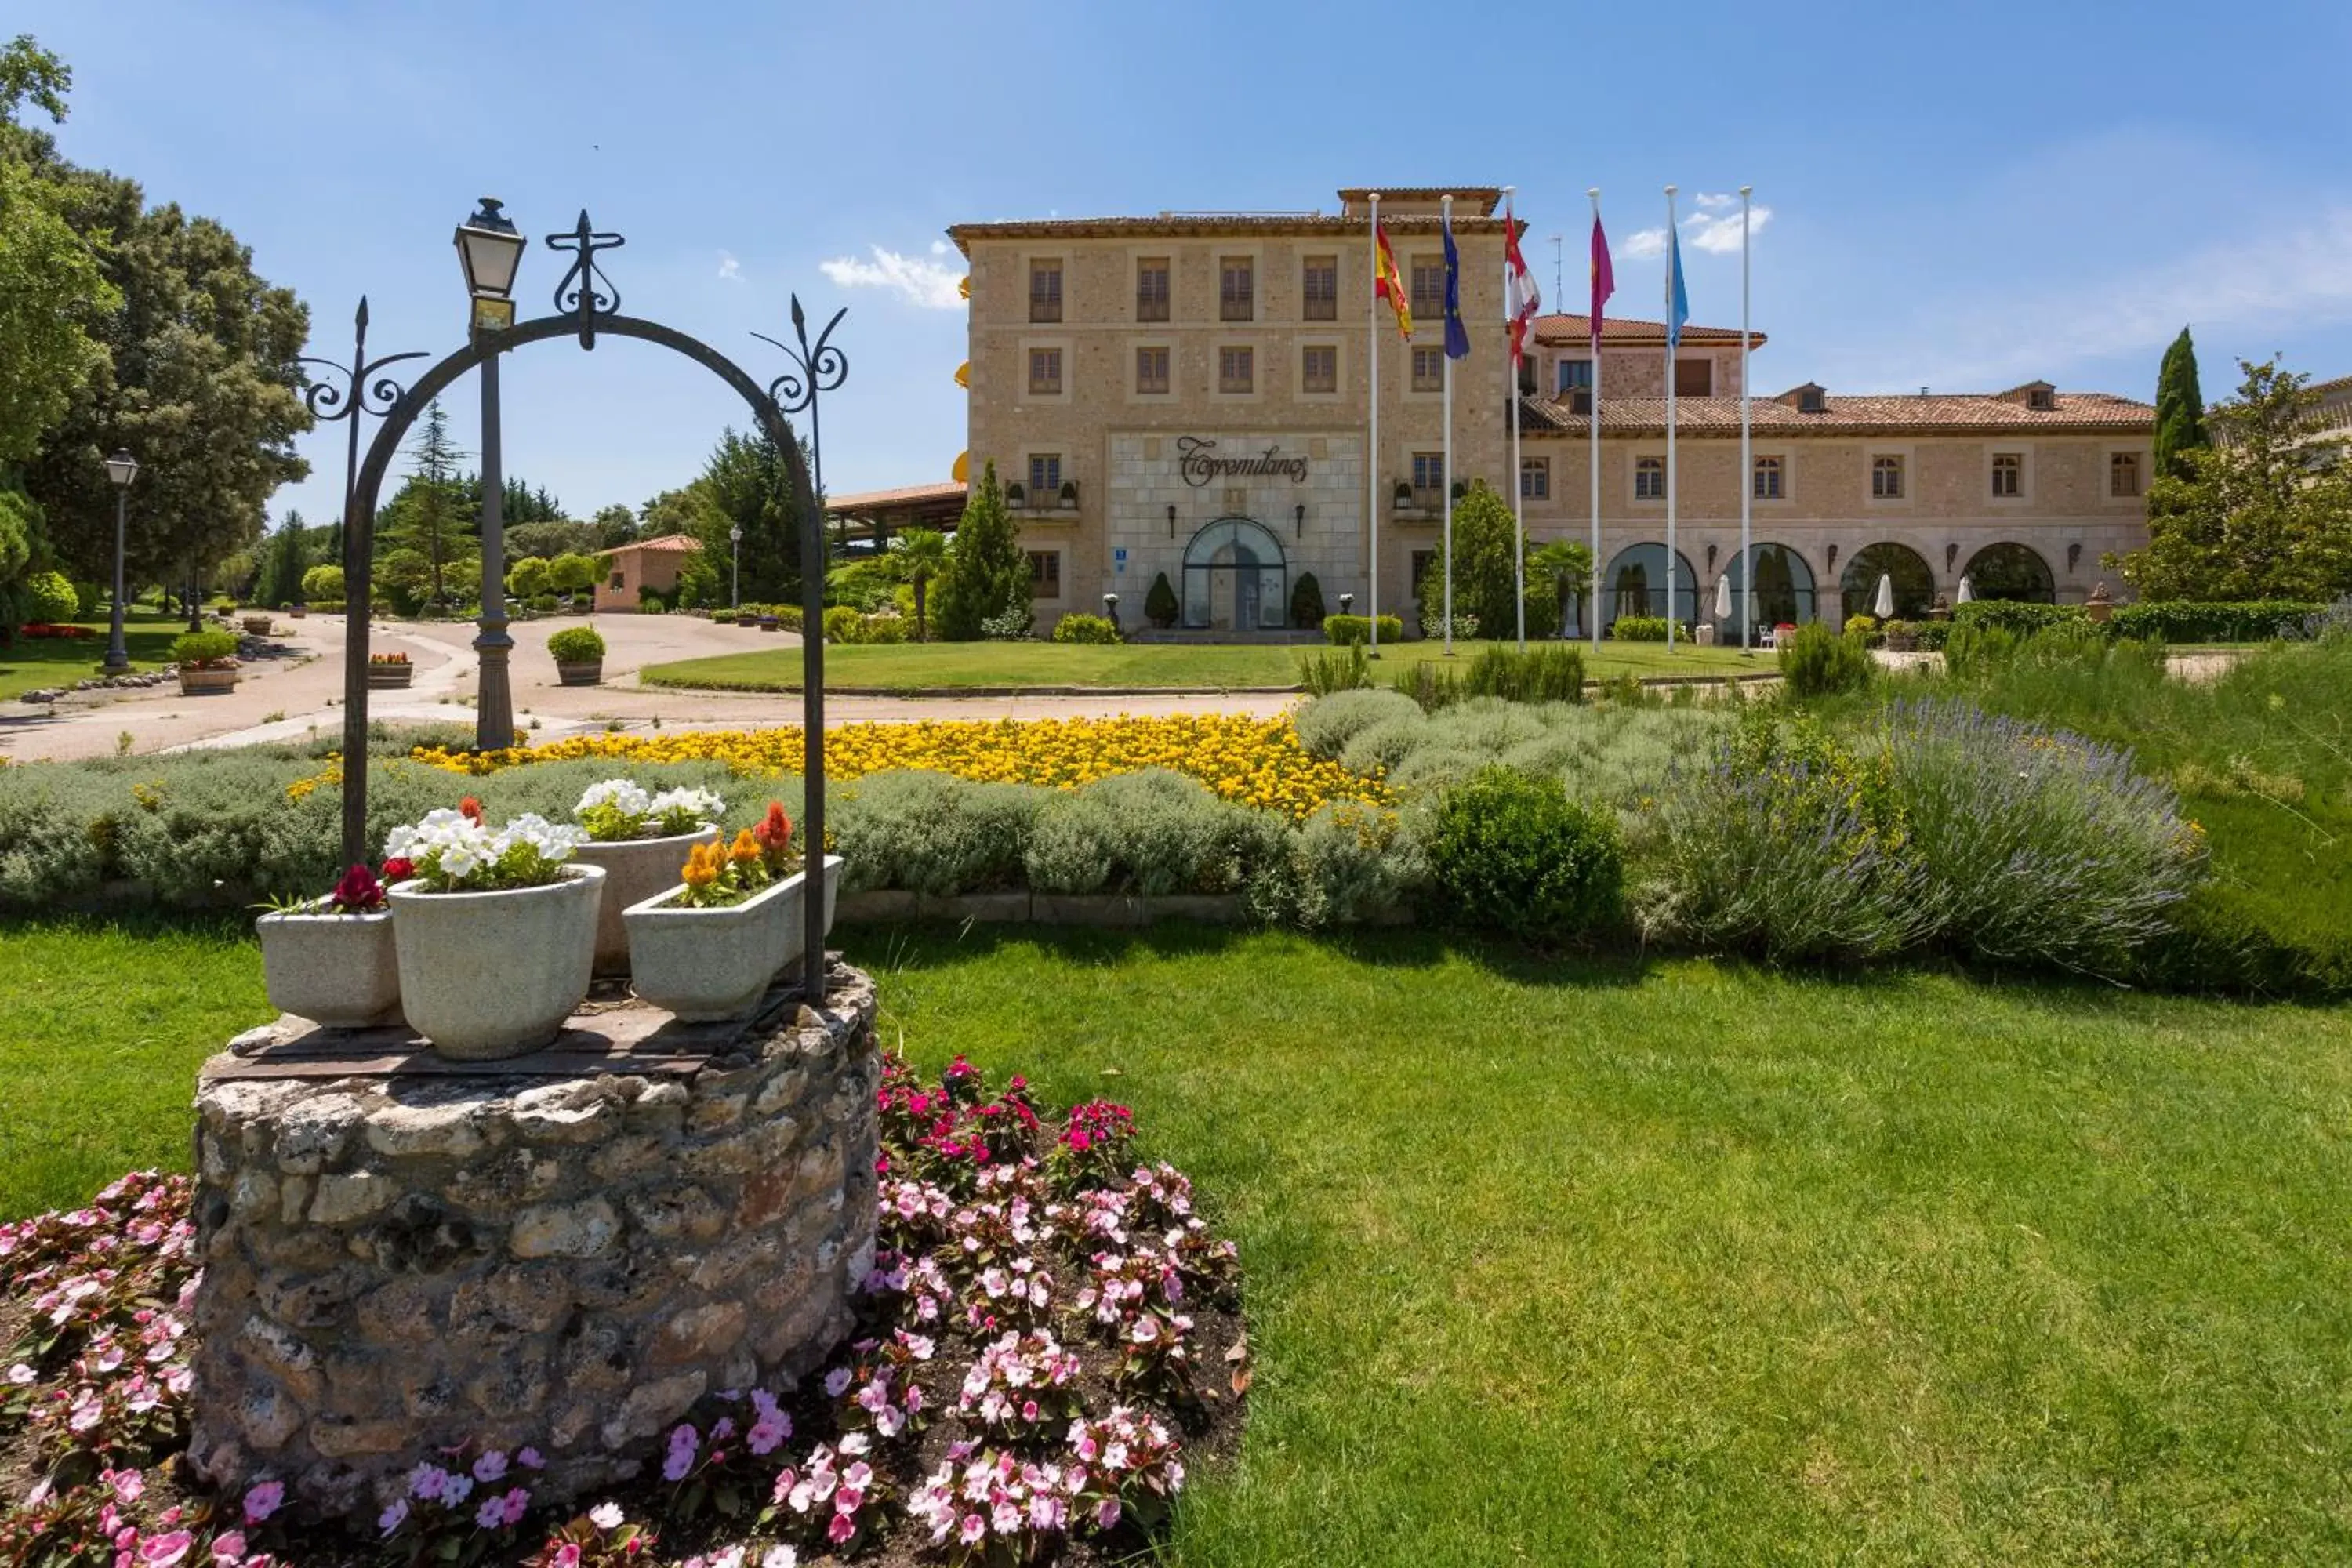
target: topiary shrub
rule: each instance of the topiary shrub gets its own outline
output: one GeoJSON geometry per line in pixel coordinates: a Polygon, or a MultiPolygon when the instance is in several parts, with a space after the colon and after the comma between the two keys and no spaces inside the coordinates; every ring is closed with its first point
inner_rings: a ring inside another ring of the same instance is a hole
{"type": "MultiPolygon", "coordinates": [[[[1321,626],[1328,641],[1336,646],[1345,647],[1365,645],[1370,642],[1373,625],[1371,617],[1349,614],[1328,616],[1322,618],[1321,626]]],[[[1380,639],[1385,643],[1402,642],[1403,636],[1403,624],[1400,616],[1384,614],[1377,618],[1380,639]]]]}
{"type": "Polygon", "coordinates": [[[1559,942],[1588,935],[1618,920],[1624,868],[1614,814],[1574,801],[1557,780],[1538,779],[1505,767],[1490,767],[1440,797],[1429,847],[1436,914],[1448,922],[1469,929],[1497,929],[1531,942],[1559,942]]]}
{"type": "Polygon", "coordinates": [[[1166,574],[1162,572],[1157,574],[1146,596],[1144,607],[1147,619],[1157,628],[1167,629],[1175,626],[1180,615],[1181,606],[1166,574]]]}
{"type": "Polygon", "coordinates": [[[548,637],[546,646],[552,658],[561,663],[585,663],[600,661],[607,651],[604,640],[593,626],[573,626],[558,631],[548,637]]]}
{"type": "Polygon", "coordinates": [[[1609,635],[1614,640],[1635,642],[1664,642],[1667,640],[1669,624],[1666,617],[1647,616],[1620,616],[1610,625],[1609,635]]]}
{"type": "Polygon", "coordinates": [[[184,668],[205,669],[223,667],[233,661],[237,649],[237,638],[230,632],[206,630],[183,634],[173,642],[173,661],[184,668]]]}
{"type": "Polygon", "coordinates": [[[1301,574],[1294,585],[1289,605],[1290,624],[1295,629],[1312,630],[1322,625],[1325,616],[1324,602],[1319,584],[1314,574],[1308,572],[1301,574]]]}
{"type": "Polygon", "coordinates": [[[71,582],[64,574],[53,571],[33,574],[23,582],[19,588],[21,613],[25,621],[32,623],[57,623],[72,621],[78,613],[79,597],[71,582]]]}
{"type": "Polygon", "coordinates": [[[310,568],[303,574],[300,584],[301,597],[308,604],[341,603],[345,597],[345,578],[342,567],[331,564],[320,564],[310,568]]]}
{"type": "Polygon", "coordinates": [[[1778,660],[1787,693],[1795,699],[1807,700],[1858,689],[1869,683],[1876,667],[1861,637],[1838,636],[1820,623],[1809,623],[1780,641],[1778,660]]]}
{"type": "Polygon", "coordinates": [[[1056,644],[1087,645],[1116,645],[1122,641],[1118,626],[1107,617],[1081,613],[1064,615],[1056,623],[1049,639],[1056,644]]]}

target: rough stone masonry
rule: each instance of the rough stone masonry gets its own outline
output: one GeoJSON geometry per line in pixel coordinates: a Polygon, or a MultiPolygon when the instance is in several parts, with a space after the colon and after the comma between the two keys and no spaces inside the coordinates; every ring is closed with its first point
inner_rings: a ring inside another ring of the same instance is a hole
{"type": "Polygon", "coordinates": [[[540,1449],[548,1468],[531,1482],[541,1500],[559,1501],[633,1474],[658,1435],[709,1391],[782,1385],[813,1367],[846,1328],[849,1294],[870,1265],[875,1230],[877,1056],[871,981],[836,964],[826,1005],[698,1063],[635,1073],[625,1054],[579,1074],[257,1078],[224,1056],[200,1075],[197,1213],[205,1272],[194,1303],[194,1464],[232,1491],[268,1477],[331,1513],[371,1511],[397,1493],[416,1459],[457,1445],[540,1449]]]}

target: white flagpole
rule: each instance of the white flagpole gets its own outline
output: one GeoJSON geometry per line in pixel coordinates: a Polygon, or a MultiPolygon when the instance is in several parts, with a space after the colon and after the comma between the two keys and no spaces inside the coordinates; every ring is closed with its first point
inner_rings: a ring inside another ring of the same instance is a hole
{"type": "MultiPolygon", "coordinates": [[[[1444,366],[1443,394],[1444,448],[1441,503],[1444,509],[1444,582],[1443,603],[1444,654],[1452,657],[1454,637],[1453,595],[1454,563],[1452,555],[1453,521],[1452,473],[1452,396],[1451,375],[1452,354],[1442,350],[1444,366]]],[[[1451,195],[1441,197],[1441,220],[1450,234],[1451,195]]],[[[1446,325],[1441,300],[1441,342],[1444,336],[1446,325]]]]}
{"type": "MultiPolygon", "coordinates": [[[[1586,612],[1590,637],[1596,655],[1600,650],[1603,564],[1601,560],[1601,327],[1598,319],[1590,320],[1591,351],[1589,408],[1591,584],[1586,612]]],[[[1600,224],[1599,187],[1588,188],[1595,226],[1600,224]]]]}
{"type": "Polygon", "coordinates": [[[1370,194],[1370,248],[1371,288],[1368,291],[1368,308],[1370,432],[1366,458],[1370,529],[1369,596],[1370,608],[1370,657],[1378,658],[1379,583],[1380,567],[1379,522],[1381,494],[1379,419],[1379,352],[1380,324],[1378,320],[1379,243],[1378,208],[1381,195],[1376,192],[1370,194]]]}
{"type": "Polygon", "coordinates": [[[1674,300],[1674,264],[1678,259],[1675,207],[1676,185],[1666,184],[1668,261],[1664,289],[1667,342],[1664,358],[1666,390],[1666,526],[1665,560],[1667,643],[1669,653],[1675,647],[1676,629],[1675,612],[1675,605],[1677,502],[1675,436],[1676,423],[1675,362],[1675,332],[1673,323],[1674,300]]]}
{"type": "MultiPolygon", "coordinates": [[[[1510,422],[1510,481],[1512,485],[1515,530],[1515,605],[1517,644],[1521,654],[1526,651],[1524,559],[1525,555],[1524,483],[1520,476],[1520,437],[1517,355],[1509,352],[1509,329],[1507,325],[1504,363],[1510,422]]],[[[1504,300],[1507,311],[1510,309],[1513,285],[1509,258],[1510,249],[1507,242],[1504,251],[1504,300]]],[[[1515,223],[1512,204],[1515,186],[1504,186],[1507,237],[1515,223]]]]}
{"type": "Polygon", "coordinates": [[[1750,450],[1751,433],[1748,376],[1749,334],[1749,207],[1752,186],[1740,187],[1742,205],[1741,380],[1741,521],[1740,564],[1742,582],[1740,626],[1743,655],[1752,647],[1753,562],[1751,558],[1753,464],[1750,450]]]}

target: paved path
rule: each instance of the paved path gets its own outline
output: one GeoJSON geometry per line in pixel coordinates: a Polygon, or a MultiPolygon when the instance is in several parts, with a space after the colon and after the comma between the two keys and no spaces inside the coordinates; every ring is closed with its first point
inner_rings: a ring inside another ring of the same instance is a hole
{"type": "MultiPolygon", "coordinates": [[[[298,621],[279,616],[277,636],[295,651],[290,658],[249,664],[234,693],[205,699],[184,699],[172,686],[79,696],[48,711],[14,703],[0,712],[0,754],[17,760],[60,760],[114,754],[127,733],[133,754],[339,735],[341,723],[343,616],[313,616],[298,621]]],[[[635,673],[646,665],[741,650],[750,634],[693,616],[605,616],[593,621],[606,639],[605,684],[593,688],[562,688],[544,646],[545,633],[575,620],[519,622],[511,678],[518,722],[533,740],[610,728],[744,729],[798,723],[802,708],[797,695],[688,692],[638,687],[635,673]]],[[[1290,694],[1101,697],[1028,695],[950,699],[834,696],[827,702],[827,725],[877,721],[1203,713],[1280,714],[1298,700],[1290,694]]],[[[370,718],[401,723],[473,724],[477,664],[470,624],[377,623],[371,637],[376,651],[407,651],[417,668],[411,689],[372,693],[370,718]]],[[[760,647],[795,646],[798,639],[782,632],[761,637],[760,647]]]]}

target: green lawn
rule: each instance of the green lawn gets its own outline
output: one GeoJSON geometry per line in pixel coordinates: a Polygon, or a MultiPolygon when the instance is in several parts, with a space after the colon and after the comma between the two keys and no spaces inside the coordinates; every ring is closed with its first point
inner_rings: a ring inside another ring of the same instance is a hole
{"type": "MultiPolygon", "coordinates": [[[[832,646],[825,652],[826,685],[898,690],[1009,687],[1287,688],[1298,683],[1300,660],[1320,647],[1173,644],[1090,646],[1031,641],[832,646]]],[[[641,674],[646,684],[725,689],[798,691],[802,659],[797,647],[772,647],[647,667],[641,674]]],[[[1601,679],[1631,673],[1644,678],[1778,672],[1771,655],[1741,656],[1737,650],[1679,647],[1670,655],[1663,644],[1604,643],[1597,656],[1586,646],[1587,675],[1601,679]]],[[[1392,668],[1409,660],[1442,658],[1443,645],[1424,639],[1382,647],[1381,665],[1392,668]]],[[[1455,663],[1465,663],[1487,643],[1456,643],[1455,663]]]]}
{"type": "MultiPolygon", "coordinates": [[[[1324,942],[1277,933],[855,930],[838,940],[883,979],[885,1037],[933,1069],[961,1051],[997,1074],[1024,1069],[1055,1102],[1104,1092],[1136,1105],[1151,1154],[1183,1164],[1244,1252],[1257,1381],[1241,1462],[1199,1478],[1171,1553],[1188,1565],[1321,1564],[2346,1562],[2352,1551],[2352,1014],[1900,973],[1859,979],[1795,977],[1708,963],[1550,963],[1406,931],[1324,942]]],[[[0,930],[0,1215],[76,1198],[134,1162],[185,1165],[189,1070],[261,1006],[252,946],[216,933],[165,937],[49,924],[0,930]]]]}
{"type": "MultiPolygon", "coordinates": [[[[0,648],[0,701],[12,701],[27,690],[46,687],[68,687],[79,679],[99,674],[107,650],[108,621],[104,618],[79,623],[96,631],[93,639],[22,638],[0,648]]],[[[169,661],[172,643],[186,629],[184,617],[134,610],[126,616],[126,648],[135,670],[152,670],[169,661]]]]}

